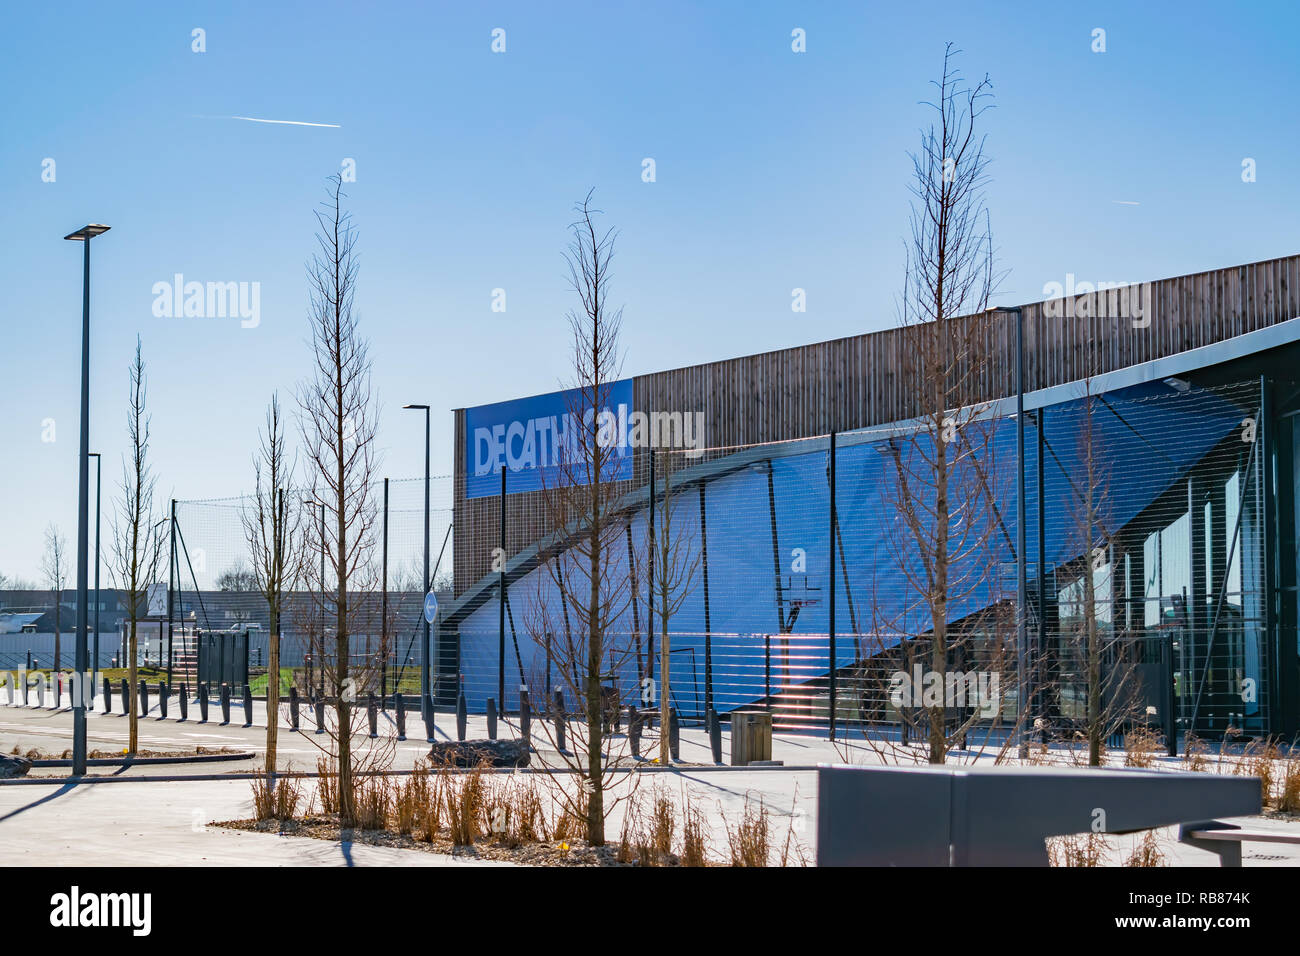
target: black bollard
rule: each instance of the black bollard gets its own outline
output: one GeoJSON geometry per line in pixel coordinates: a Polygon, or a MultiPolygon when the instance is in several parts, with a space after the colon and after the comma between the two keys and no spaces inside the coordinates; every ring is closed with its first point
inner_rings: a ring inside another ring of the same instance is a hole
{"type": "Polygon", "coordinates": [[[200,713],[200,723],[207,723],[209,718],[209,687],[207,683],[203,682],[198,685],[198,698],[200,713]]]}
{"type": "Polygon", "coordinates": [[[168,706],[169,686],[160,681],[158,685],[159,704],[160,712],[158,720],[166,720],[168,713],[168,706]]]}
{"type": "Polygon", "coordinates": [[[378,736],[377,729],[377,722],[378,714],[376,696],[371,691],[368,695],[367,706],[368,716],[370,731],[370,738],[375,740],[378,736]]]}
{"type": "Polygon", "coordinates": [[[139,682],[139,697],[140,707],[139,716],[142,720],[147,717],[149,710],[149,701],[148,682],[143,680],[139,682]]]}
{"type": "Polygon", "coordinates": [[[103,689],[104,707],[105,713],[111,713],[112,696],[111,683],[109,679],[105,676],[103,679],[103,689]]]}
{"type": "Polygon", "coordinates": [[[188,717],[188,690],[186,682],[182,682],[178,696],[178,702],[180,714],[179,718],[179,722],[185,722],[188,717]]]}
{"type": "Polygon", "coordinates": [[[459,741],[463,742],[466,738],[467,726],[467,704],[463,689],[458,696],[456,714],[457,736],[459,741]]]}
{"type": "Polygon", "coordinates": [[[394,693],[394,704],[396,719],[398,740],[402,741],[406,740],[406,718],[404,696],[399,692],[394,693]]]}
{"type": "Polygon", "coordinates": [[[298,691],[296,686],[291,686],[289,693],[289,706],[291,722],[291,730],[298,731],[300,726],[300,704],[298,691]]]}
{"type": "Polygon", "coordinates": [[[315,710],[315,715],[317,727],[315,733],[322,734],[325,732],[325,704],[323,699],[317,699],[314,704],[315,710]]]}
{"type": "Polygon", "coordinates": [[[672,760],[680,760],[680,726],[676,710],[675,708],[669,708],[669,747],[672,760]]]}
{"type": "Polygon", "coordinates": [[[520,694],[520,737],[525,747],[530,747],[531,721],[531,711],[528,693],[527,689],[521,689],[520,694]]]}
{"type": "Polygon", "coordinates": [[[221,726],[227,726],[230,722],[230,708],[231,704],[230,695],[230,686],[223,682],[220,689],[220,702],[222,721],[221,726]]]}
{"type": "Polygon", "coordinates": [[[708,733],[712,755],[715,764],[722,764],[722,742],[720,720],[716,711],[710,707],[708,712],[709,722],[708,733]]]}
{"type": "Polygon", "coordinates": [[[486,713],[488,738],[491,740],[497,740],[497,713],[495,699],[488,697],[486,703],[486,713]]]}
{"type": "Polygon", "coordinates": [[[556,689],[554,693],[554,718],[556,745],[559,752],[566,753],[565,738],[564,700],[562,690],[556,689]]]}
{"type": "Polygon", "coordinates": [[[253,722],[253,699],[250,686],[245,683],[243,694],[243,702],[245,717],[244,728],[251,727],[253,722]]]}
{"type": "Polygon", "coordinates": [[[123,715],[125,716],[129,713],[131,697],[130,696],[129,687],[127,679],[123,678],[120,682],[120,690],[121,694],[123,715]]]}
{"type": "Polygon", "coordinates": [[[640,714],[634,705],[629,705],[628,722],[628,738],[634,759],[641,759],[641,746],[642,724],[640,714]]]}

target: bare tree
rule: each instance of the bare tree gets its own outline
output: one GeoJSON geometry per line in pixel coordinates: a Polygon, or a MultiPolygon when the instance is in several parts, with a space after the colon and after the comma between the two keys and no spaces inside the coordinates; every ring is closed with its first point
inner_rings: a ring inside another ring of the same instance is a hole
{"type": "Polygon", "coordinates": [[[551,588],[540,585],[526,615],[526,629],[535,642],[543,646],[559,681],[582,705],[583,721],[573,727],[573,751],[560,750],[561,757],[580,778],[581,787],[575,792],[560,788],[557,794],[571,814],[585,816],[587,841],[595,846],[605,844],[605,815],[623,798],[610,795],[614,774],[625,757],[621,743],[604,731],[611,714],[601,686],[637,655],[637,635],[616,632],[632,597],[634,560],[621,567],[617,559],[626,521],[614,507],[619,491],[615,481],[618,449],[608,417],[610,386],[617,379],[621,365],[618,342],[622,311],[607,302],[616,230],[598,231],[590,194],[575,207],[579,217],[571,226],[571,241],[567,254],[571,283],[581,306],[569,312],[574,380],[569,395],[567,452],[544,473],[542,497],[554,547],[543,561],[551,588]]]}
{"type": "Polygon", "coordinates": [[[676,490],[672,485],[674,456],[665,450],[660,456],[663,491],[657,507],[653,499],[650,506],[656,510],[657,520],[650,544],[654,557],[656,602],[654,610],[660,626],[660,763],[666,766],[671,762],[669,737],[671,678],[671,650],[670,621],[693,590],[695,574],[700,564],[701,552],[678,520],[680,509],[676,490]]]}
{"type": "Polygon", "coordinates": [[[341,826],[350,827],[356,822],[354,771],[364,774],[378,767],[382,748],[370,747],[355,766],[352,741],[366,712],[354,706],[358,691],[374,687],[387,647],[356,656],[352,638],[381,630],[379,609],[371,606],[379,584],[373,557],[377,510],[372,485],[375,472],[377,409],[371,390],[369,348],[359,331],[354,305],[358,266],[355,229],[343,207],[342,180],[336,175],[330,178],[329,197],[316,214],[318,250],[307,269],[311,295],[310,320],[315,368],[312,376],[299,390],[301,445],[307,466],[312,499],[324,506],[327,518],[323,536],[317,522],[306,522],[309,552],[324,553],[333,580],[330,592],[322,580],[316,593],[323,602],[328,631],[315,636],[312,649],[334,699],[335,725],[331,730],[329,758],[337,765],[341,826]]]}
{"type": "Polygon", "coordinates": [[[148,587],[156,581],[164,549],[161,519],[155,513],[154,500],[156,477],[149,462],[150,418],[147,412],[147,390],[142,348],[139,338],[130,372],[128,420],[129,457],[124,459],[119,498],[113,520],[113,550],[109,570],[122,594],[128,628],[128,703],[129,728],[128,753],[135,754],[138,749],[138,622],[147,613],[148,587]]]}
{"type": "Polygon", "coordinates": [[[224,592],[257,592],[261,590],[260,584],[255,568],[251,568],[242,561],[218,574],[215,582],[217,589],[224,592]]]}
{"type": "Polygon", "coordinates": [[[66,539],[52,522],[47,527],[45,534],[45,551],[42,561],[41,570],[47,586],[51,591],[54,610],[54,642],[53,671],[56,676],[59,671],[61,662],[61,602],[62,592],[66,587],[67,573],[67,546],[66,539]]]}
{"type": "Polygon", "coordinates": [[[1056,698],[1056,713],[1073,717],[1076,728],[1082,722],[1090,766],[1100,766],[1103,741],[1137,711],[1137,688],[1128,659],[1129,643],[1114,621],[1114,586],[1119,532],[1113,517],[1111,489],[1112,455],[1096,420],[1101,401],[1092,391],[1090,376],[1083,380],[1084,397],[1067,414],[1072,414],[1077,431],[1073,460],[1079,471],[1069,477],[1072,527],[1069,540],[1078,557],[1057,570],[1057,582],[1064,582],[1058,604],[1060,621],[1062,669],[1075,672],[1076,680],[1067,681],[1062,674],[1045,689],[1056,698]],[[1072,693],[1081,687],[1084,696],[1080,722],[1072,693]]]}
{"type": "MultiPolygon", "coordinates": [[[[913,157],[912,213],[900,314],[904,380],[909,383],[914,426],[890,439],[889,451],[894,480],[886,493],[897,517],[891,540],[906,585],[901,607],[893,605],[875,632],[899,634],[909,647],[923,647],[933,682],[946,686],[948,670],[967,633],[987,628],[968,625],[960,633],[950,627],[953,610],[989,587],[998,540],[1005,537],[992,476],[993,425],[976,397],[989,373],[992,320],[986,310],[998,280],[984,195],[987,160],[977,126],[992,93],[988,76],[970,88],[951,62],[955,52],[949,43],[931,107],[934,117],[913,157]]],[[[928,698],[918,713],[928,726],[928,761],[943,764],[955,734],[948,731],[945,697],[928,698]]]]}
{"type": "Polygon", "coordinates": [[[295,589],[301,573],[300,529],[302,512],[301,503],[285,493],[293,478],[296,463],[289,455],[278,394],[273,394],[266,413],[265,430],[259,433],[259,449],[253,458],[255,485],[251,506],[242,513],[242,522],[252,561],[252,575],[257,589],[267,601],[269,616],[268,652],[266,768],[268,786],[273,786],[277,765],[282,613],[283,593],[295,589]]]}

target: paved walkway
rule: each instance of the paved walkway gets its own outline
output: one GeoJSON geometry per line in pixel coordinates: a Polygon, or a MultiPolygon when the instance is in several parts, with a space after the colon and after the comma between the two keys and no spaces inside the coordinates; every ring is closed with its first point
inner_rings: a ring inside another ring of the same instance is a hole
{"type": "MultiPolygon", "coordinates": [[[[158,751],[227,746],[256,753],[255,759],[228,763],[92,768],[92,775],[117,778],[116,782],[72,786],[53,779],[47,784],[0,784],[0,862],[186,865],[207,862],[275,865],[477,865],[420,851],[336,844],[203,826],[207,821],[251,817],[251,795],[248,780],[160,780],[147,778],[221,775],[260,768],[264,742],[265,708],[255,702],[254,727],[243,728],[242,707],[232,707],[232,725],[220,727],[215,706],[209,724],[197,724],[197,708],[192,707],[190,721],[178,722],[174,699],[169,720],[157,720],[156,706],[140,725],[141,747],[158,751]]],[[[813,855],[816,831],[815,774],[809,769],[819,763],[879,763],[879,755],[861,740],[847,746],[808,736],[776,735],[772,754],[788,769],[712,768],[706,735],[696,728],[683,728],[681,755],[687,766],[637,777],[642,798],[657,788],[680,805],[687,796],[704,812],[716,856],[726,855],[726,822],[733,824],[759,799],[771,813],[774,838],[784,840],[788,832],[813,855]]],[[[71,711],[7,705],[0,696],[0,745],[4,750],[37,748],[59,754],[71,745],[71,711]]],[[[302,733],[289,733],[285,709],[279,753],[286,768],[314,770],[318,751],[306,707],[302,733]]],[[[122,715],[92,712],[88,722],[90,749],[120,751],[125,743],[127,726],[122,715]]],[[[428,751],[419,714],[411,714],[407,727],[413,738],[401,743],[385,736],[379,743],[394,748],[393,768],[408,769],[428,751]]],[[[1245,866],[1300,866],[1300,846],[1246,844],[1245,866]]],[[[1171,866],[1218,866],[1215,855],[1178,844],[1172,828],[1156,831],[1171,866]]],[[[1245,817],[1237,822],[1256,828],[1300,831],[1300,822],[1245,817]]],[[[1119,865],[1135,845],[1137,836],[1114,837],[1109,862],[1119,865]]],[[[561,763],[536,724],[533,735],[541,763],[561,763]]],[[[469,736],[486,737],[485,717],[469,717],[469,736]]],[[[613,810],[608,831],[612,839],[619,833],[625,805],[613,810]]],[[[964,762],[992,763],[996,752],[955,755],[964,762]]],[[[454,717],[438,714],[438,739],[454,731],[454,717]]],[[[32,776],[61,777],[67,769],[37,768],[32,776]]],[[[380,715],[380,733],[393,731],[392,715],[380,715]]],[[[646,737],[646,753],[657,754],[656,737],[646,737]]],[[[501,736],[514,736],[513,723],[503,723],[501,736]]],[[[1161,767],[1179,769],[1181,762],[1161,760],[1161,767]]],[[[360,746],[372,746],[368,738],[358,738],[360,746]]]]}

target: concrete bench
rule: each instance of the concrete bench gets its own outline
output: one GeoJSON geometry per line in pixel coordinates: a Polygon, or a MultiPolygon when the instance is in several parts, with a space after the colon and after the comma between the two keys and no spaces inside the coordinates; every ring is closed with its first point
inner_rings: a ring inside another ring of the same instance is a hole
{"type": "Polygon", "coordinates": [[[1224,867],[1242,867],[1242,844],[1246,842],[1262,842],[1300,845],[1300,834],[1266,830],[1247,830],[1235,825],[1216,821],[1180,825],[1179,836],[1180,842],[1215,853],[1220,856],[1220,864],[1224,867]]]}
{"type": "Polygon", "coordinates": [[[818,767],[818,866],[1048,866],[1045,838],[1097,831],[1116,834],[1261,812],[1261,793],[1258,778],[1132,769],[1085,768],[942,766],[822,766],[818,767]]]}

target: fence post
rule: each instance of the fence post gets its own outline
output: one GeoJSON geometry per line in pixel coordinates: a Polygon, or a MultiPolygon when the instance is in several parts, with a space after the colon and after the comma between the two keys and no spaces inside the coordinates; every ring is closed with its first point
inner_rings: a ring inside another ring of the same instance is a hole
{"type": "Polygon", "coordinates": [[[203,682],[198,685],[198,698],[200,713],[200,723],[207,723],[209,719],[209,697],[210,689],[207,682],[203,682]]]}
{"type": "Polygon", "coordinates": [[[1167,755],[1176,758],[1178,750],[1176,733],[1175,695],[1173,636],[1172,630],[1168,637],[1162,644],[1162,648],[1165,665],[1165,708],[1164,721],[1166,741],[1167,755]]]}
{"type": "Polygon", "coordinates": [[[563,691],[557,688],[554,692],[554,721],[557,750],[562,753],[566,753],[565,740],[565,724],[563,691]]]}
{"type": "Polygon", "coordinates": [[[521,688],[520,693],[520,737],[526,749],[530,746],[531,716],[528,692],[526,688],[521,688]]]}
{"type": "Polygon", "coordinates": [[[222,721],[221,726],[225,726],[229,724],[230,720],[230,686],[223,682],[220,688],[220,702],[222,721]]]}
{"type": "Polygon", "coordinates": [[[394,693],[394,705],[396,716],[398,740],[402,741],[406,740],[406,719],[404,698],[400,691],[394,693]]]}
{"type": "Polygon", "coordinates": [[[251,727],[253,722],[253,699],[250,685],[245,682],[243,693],[243,703],[245,714],[245,718],[244,727],[251,727]]]}
{"type": "Polygon", "coordinates": [[[634,759],[641,759],[640,747],[642,730],[640,713],[634,704],[630,704],[628,716],[628,738],[634,759]]]}
{"type": "Polygon", "coordinates": [[[378,737],[377,728],[377,715],[378,717],[376,697],[373,691],[368,693],[367,708],[370,732],[369,737],[374,740],[378,737]]]}
{"type": "Polygon", "coordinates": [[[160,680],[158,684],[158,689],[160,713],[158,720],[165,720],[168,715],[168,702],[169,686],[160,680]]]}
{"type": "Polygon", "coordinates": [[[722,743],[720,721],[717,711],[710,707],[708,713],[709,724],[708,733],[712,757],[715,764],[722,764],[722,743]]]}
{"type": "Polygon", "coordinates": [[[486,702],[486,714],[488,738],[491,740],[497,740],[497,716],[496,703],[494,699],[489,697],[486,702]]]}
{"type": "Polygon", "coordinates": [[[315,734],[323,734],[325,731],[325,704],[323,698],[315,700],[315,714],[317,726],[315,734]]]}
{"type": "Polygon", "coordinates": [[[180,687],[178,698],[179,709],[180,713],[179,722],[186,722],[188,715],[188,692],[187,683],[183,681],[180,687]]]}
{"type": "Polygon", "coordinates": [[[295,732],[299,730],[300,724],[300,704],[298,691],[296,685],[292,685],[289,691],[289,703],[291,723],[291,730],[295,732]]]}
{"type": "Polygon", "coordinates": [[[465,695],[463,689],[459,693],[457,701],[456,718],[457,733],[458,741],[462,742],[466,739],[467,723],[467,705],[465,695]]]}

